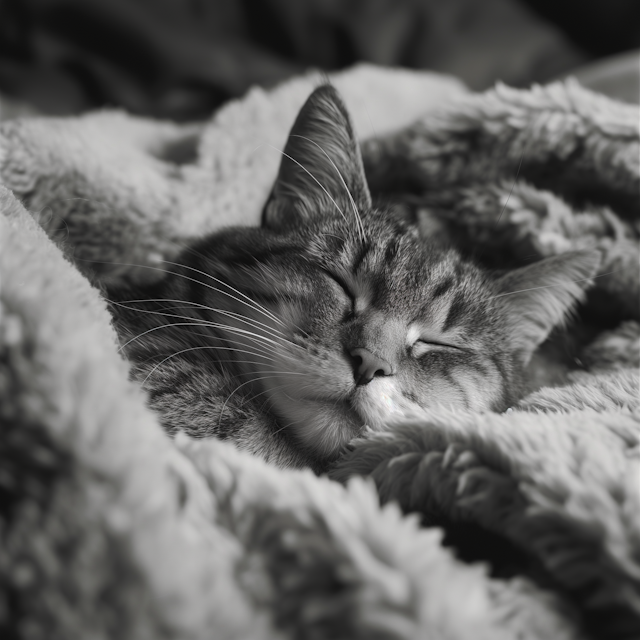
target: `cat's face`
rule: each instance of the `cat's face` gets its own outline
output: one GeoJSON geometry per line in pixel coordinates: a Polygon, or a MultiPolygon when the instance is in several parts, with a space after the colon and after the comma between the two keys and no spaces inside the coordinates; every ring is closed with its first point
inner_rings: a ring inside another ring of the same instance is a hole
{"type": "Polygon", "coordinates": [[[364,424],[376,429],[402,419],[420,415],[437,405],[482,410],[503,408],[514,376],[513,351],[504,349],[506,326],[499,307],[488,299],[498,291],[490,280],[474,266],[464,263],[454,251],[440,252],[421,239],[415,228],[395,218],[393,212],[374,211],[362,217],[367,240],[362,242],[349,223],[330,215],[287,235],[281,252],[276,241],[266,247],[254,246],[255,261],[233,282],[239,291],[261,305],[263,310],[240,301],[210,300],[210,306],[229,308],[236,318],[215,318],[238,328],[228,339],[239,346],[237,359],[247,381],[255,379],[256,393],[262,393],[283,428],[290,428],[300,442],[322,456],[330,456],[361,431],[364,424]],[[241,316],[251,318],[251,323],[236,319],[241,316]]]}
{"type": "Polygon", "coordinates": [[[585,252],[546,261],[494,278],[450,250],[441,250],[419,235],[417,228],[392,211],[373,208],[362,170],[360,157],[344,108],[332,87],[321,87],[308,100],[293,128],[273,194],[265,211],[266,229],[249,234],[230,234],[223,239],[224,255],[210,256],[210,272],[234,287],[233,296],[211,293],[206,305],[225,311],[210,318],[231,328],[225,334],[244,382],[300,446],[320,458],[331,458],[366,426],[380,429],[403,419],[424,416],[437,405],[476,411],[504,409],[513,398],[523,368],[533,351],[581,294],[583,281],[592,275],[599,256],[585,252]]]}

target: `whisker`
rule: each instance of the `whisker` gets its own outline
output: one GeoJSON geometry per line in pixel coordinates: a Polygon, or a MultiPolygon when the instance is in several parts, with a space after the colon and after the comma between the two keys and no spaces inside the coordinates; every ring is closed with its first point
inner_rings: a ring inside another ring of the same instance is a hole
{"type": "Polygon", "coordinates": [[[147,330],[141,333],[130,339],[119,347],[118,351],[121,351],[125,348],[131,343],[154,331],[171,327],[178,326],[195,326],[202,327],[207,325],[200,322],[190,322],[188,323],[174,323],[166,324],[154,327],[147,330]]]}
{"type": "MultiPolygon", "coordinates": [[[[182,354],[198,350],[203,350],[216,349],[219,347],[213,346],[196,346],[177,351],[164,358],[154,366],[144,379],[140,384],[143,387],[149,378],[162,364],[171,359],[182,354]]],[[[284,375],[309,375],[301,372],[267,370],[265,371],[256,371],[253,373],[261,374],[284,375]]],[[[264,363],[260,363],[253,361],[239,361],[242,362],[247,362],[258,365],[264,363]]],[[[252,381],[263,379],[270,376],[264,376],[257,378],[253,378],[252,381]]],[[[232,363],[236,361],[228,361],[232,363]]]]}
{"type": "Polygon", "coordinates": [[[272,433],[272,435],[276,435],[282,431],[294,425],[296,423],[292,422],[289,422],[278,429],[272,433]]]}
{"type": "MultiPolygon", "coordinates": [[[[312,375],[307,372],[297,372],[286,370],[288,371],[269,370],[264,371],[256,371],[252,373],[264,374],[269,373],[280,375],[294,375],[308,377],[312,375]]],[[[255,363],[258,364],[260,363],[255,363]]]]}
{"type": "Polygon", "coordinates": [[[256,148],[260,148],[260,146],[267,146],[282,154],[285,157],[289,159],[293,162],[308,174],[318,185],[324,192],[331,201],[342,216],[346,223],[348,223],[348,220],[342,209],[340,208],[332,196],[330,195],[328,191],[312,173],[298,161],[291,156],[285,152],[272,145],[267,143],[264,143],[256,148]]]}
{"type": "Polygon", "coordinates": [[[247,385],[255,382],[273,377],[273,375],[268,375],[250,379],[244,382],[237,386],[229,395],[225,401],[220,411],[220,415],[219,419],[218,426],[220,426],[224,411],[228,403],[231,398],[238,390],[247,385]]]}
{"type": "MultiPolygon", "coordinates": [[[[506,296],[529,291],[541,289],[551,288],[560,286],[564,286],[568,283],[564,282],[562,283],[552,284],[535,287],[504,293],[499,294],[483,299],[486,300],[490,300],[506,296]]],[[[574,280],[571,281],[571,283],[575,283],[582,282],[602,277],[621,271],[621,268],[613,271],[608,272],[591,277],[574,280]]]]}
{"type": "MultiPolygon", "coordinates": [[[[267,337],[260,334],[226,324],[218,323],[203,319],[199,319],[197,322],[187,323],[174,323],[162,325],[149,330],[132,339],[120,347],[120,350],[136,339],[155,329],[166,328],[173,326],[200,326],[234,332],[238,334],[257,337],[264,342],[268,342],[277,346],[283,343],[303,351],[304,349],[285,337],[276,335],[275,333],[270,332],[275,340],[267,337]]],[[[192,320],[191,316],[183,316],[166,312],[146,309],[137,309],[134,307],[128,307],[126,304],[110,301],[113,304],[126,309],[142,313],[146,313],[180,319],[192,320]]],[[[251,320],[242,316],[237,316],[240,320],[251,326],[256,326],[251,324],[251,320]]],[[[231,312],[219,311],[224,315],[236,316],[231,312]]]]}
{"type": "MultiPolygon", "coordinates": [[[[89,262],[97,264],[104,264],[142,268],[159,271],[164,274],[171,273],[171,274],[202,285],[214,291],[218,292],[252,308],[275,321],[286,329],[286,325],[276,316],[244,294],[238,291],[229,285],[208,274],[193,268],[168,261],[163,261],[167,264],[188,268],[193,270],[219,282],[246,298],[253,306],[227,292],[223,291],[218,288],[185,275],[174,271],[169,272],[165,269],[148,265],[110,261],[101,261],[75,258],[84,262],[89,262]]],[[[281,334],[279,330],[254,320],[254,322],[268,328],[272,333],[276,331],[281,334]]],[[[301,349],[301,347],[283,336],[281,339],[296,348],[301,349]]],[[[122,306],[122,304],[105,298],[108,302],[122,306]]],[[[145,310],[146,311],[152,313],[151,311],[145,310]]]]}
{"type": "MultiPolygon", "coordinates": [[[[121,351],[133,342],[154,331],[179,326],[194,326],[220,328],[244,335],[253,342],[257,342],[259,346],[254,347],[259,350],[264,345],[259,343],[261,339],[265,342],[273,342],[272,340],[260,336],[251,332],[226,325],[212,323],[196,322],[190,322],[188,323],[173,323],[161,325],[149,329],[135,336],[120,346],[118,351],[121,351]],[[256,339],[255,335],[260,339],[256,339]]],[[[263,353],[273,353],[265,348],[263,353]]],[[[209,336],[212,338],[215,336],[209,336]]]]}
{"type": "MultiPolygon", "coordinates": [[[[216,362],[222,363],[239,364],[250,364],[258,366],[264,366],[266,362],[260,362],[256,360],[243,360],[229,359],[225,360],[221,359],[217,359],[216,362]]],[[[273,358],[267,358],[258,354],[252,354],[259,358],[265,358],[265,360],[270,360],[276,364],[277,360],[273,358]]],[[[280,372],[274,370],[273,373],[281,373],[283,374],[287,372],[280,372]]],[[[264,371],[255,371],[255,373],[267,373],[264,371]]],[[[252,352],[246,351],[241,351],[249,354],[252,352]]],[[[228,348],[229,350],[234,351],[234,348],[228,348]]]]}
{"type": "MultiPolygon", "coordinates": [[[[217,350],[221,347],[213,346],[205,346],[201,345],[201,346],[192,347],[183,349],[175,352],[164,358],[154,366],[144,379],[140,384],[142,387],[146,383],[150,376],[163,364],[167,361],[177,356],[185,353],[194,351],[199,350],[207,350],[212,349],[217,350]]],[[[254,364],[260,364],[262,363],[254,362],[254,364]]],[[[219,360],[217,362],[225,362],[219,360]]],[[[278,373],[284,373],[282,372],[275,372],[278,373]]],[[[251,353],[250,351],[245,353],[251,353]]],[[[256,353],[251,355],[257,355],[256,353]]],[[[233,362],[232,360],[227,362],[233,362]]],[[[247,362],[253,362],[252,360],[247,362]]]]}
{"type": "MultiPolygon", "coordinates": [[[[164,263],[179,267],[188,269],[209,278],[218,283],[230,289],[235,293],[243,297],[244,301],[228,293],[210,285],[194,280],[213,290],[229,297],[241,303],[253,308],[283,326],[285,326],[283,322],[274,314],[251,298],[227,283],[205,272],[190,266],[169,261],[163,260],[164,263]]],[[[174,274],[177,275],[184,275],[182,274],[174,274]]]]}
{"type": "Polygon", "coordinates": [[[140,384],[141,387],[143,387],[151,375],[165,362],[170,359],[187,352],[193,351],[199,349],[214,348],[216,347],[208,347],[201,346],[197,347],[193,347],[182,350],[174,353],[166,357],[158,363],[152,368],[144,379],[140,384]]]}
{"type": "MultiPolygon", "coordinates": [[[[232,351],[238,353],[242,353],[260,358],[267,361],[278,362],[275,358],[260,353],[245,349],[239,349],[235,347],[226,347],[218,345],[209,346],[201,345],[196,348],[211,349],[222,351],[232,351]]],[[[266,363],[257,361],[243,360],[243,361],[232,359],[225,360],[217,359],[216,362],[235,363],[235,362],[242,363],[249,363],[259,365],[263,365],[266,363]]]]}
{"type": "Polygon", "coordinates": [[[247,302],[204,282],[180,273],[149,265],[111,261],[104,261],[74,257],[74,260],[96,264],[115,265],[128,267],[143,268],[158,271],[164,274],[171,274],[202,285],[212,290],[227,296],[241,303],[251,307],[283,326],[286,326],[279,318],[244,294],[233,287],[200,270],[181,264],[163,260],[162,262],[191,270],[210,278],[222,284],[247,299],[252,305],[247,302]]]}
{"type": "Polygon", "coordinates": [[[344,179],[342,174],[332,159],[323,148],[323,147],[313,140],[305,136],[297,134],[291,134],[291,137],[295,137],[306,140],[314,145],[323,153],[337,173],[345,189],[352,206],[361,237],[363,244],[366,240],[366,236],[363,224],[354,199],[344,179]]]}
{"type": "MultiPolygon", "coordinates": [[[[191,301],[182,301],[173,299],[161,298],[150,298],[146,299],[134,299],[125,301],[129,303],[162,302],[168,302],[185,303],[193,305],[193,307],[204,309],[216,313],[234,318],[257,328],[262,327],[275,337],[279,334],[286,340],[288,340],[283,332],[257,320],[241,314],[223,309],[215,308],[199,303],[191,301]]],[[[182,316],[175,314],[167,314],[160,311],[156,311],[144,309],[138,309],[126,306],[126,304],[113,301],[108,301],[113,304],[130,310],[165,315],[182,319],[192,319],[188,316],[182,316]]],[[[179,307],[162,307],[166,309],[181,308],[179,307]]],[[[203,318],[202,322],[210,322],[203,318]]]]}

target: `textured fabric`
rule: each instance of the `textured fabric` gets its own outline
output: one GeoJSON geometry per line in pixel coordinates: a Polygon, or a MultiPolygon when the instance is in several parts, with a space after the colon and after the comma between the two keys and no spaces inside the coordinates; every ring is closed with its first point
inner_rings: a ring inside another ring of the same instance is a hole
{"type": "Polygon", "coordinates": [[[318,78],[300,78],[269,93],[255,91],[197,127],[172,125],[106,112],[70,119],[23,119],[0,124],[0,225],[0,636],[12,638],[401,638],[512,639],[635,638],[640,636],[640,479],[638,248],[639,141],[637,109],[603,99],[569,82],[520,92],[502,87],[474,96],[447,78],[364,67],[335,79],[353,114],[372,188],[382,195],[399,192],[427,229],[476,249],[480,260],[498,267],[579,247],[598,246],[604,261],[588,300],[591,336],[575,361],[559,363],[555,387],[544,384],[503,415],[441,411],[425,422],[400,425],[352,442],[327,479],[305,471],[278,470],[221,442],[167,438],[128,374],[96,284],[142,279],[194,237],[233,222],[255,225],[275,174],[288,126],[318,78]]]}

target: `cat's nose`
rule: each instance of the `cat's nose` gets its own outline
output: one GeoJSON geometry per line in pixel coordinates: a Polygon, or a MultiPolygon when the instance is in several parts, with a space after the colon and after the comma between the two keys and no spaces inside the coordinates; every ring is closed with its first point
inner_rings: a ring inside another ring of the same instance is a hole
{"type": "Polygon", "coordinates": [[[353,359],[354,373],[354,377],[357,385],[365,385],[372,381],[377,376],[388,376],[392,374],[392,367],[387,361],[377,356],[365,348],[355,348],[349,352],[353,359]]]}

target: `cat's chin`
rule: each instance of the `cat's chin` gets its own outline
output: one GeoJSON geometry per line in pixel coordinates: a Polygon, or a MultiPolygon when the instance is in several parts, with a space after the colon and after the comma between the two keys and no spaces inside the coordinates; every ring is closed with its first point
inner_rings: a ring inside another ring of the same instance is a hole
{"type": "Polygon", "coordinates": [[[287,427],[296,440],[305,448],[317,456],[330,459],[336,456],[349,441],[363,432],[365,425],[360,415],[354,410],[349,402],[345,401],[318,400],[302,398],[293,398],[277,394],[271,394],[271,402],[281,424],[287,427]]]}
{"type": "Polygon", "coordinates": [[[424,409],[417,404],[404,397],[398,390],[395,383],[390,379],[380,378],[365,386],[357,388],[352,399],[352,406],[369,428],[375,430],[383,430],[392,424],[426,415],[424,409]]]}
{"type": "Polygon", "coordinates": [[[274,391],[270,395],[272,406],[282,425],[287,428],[300,445],[317,456],[327,459],[335,457],[348,442],[363,433],[365,429],[382,430],[393,424],[424,415],[424,410],[414,403],[403,397],[396,389],[394,384],[381,380],[362,387],[357,387],[348,400],[296,398],[274,391]]]}

